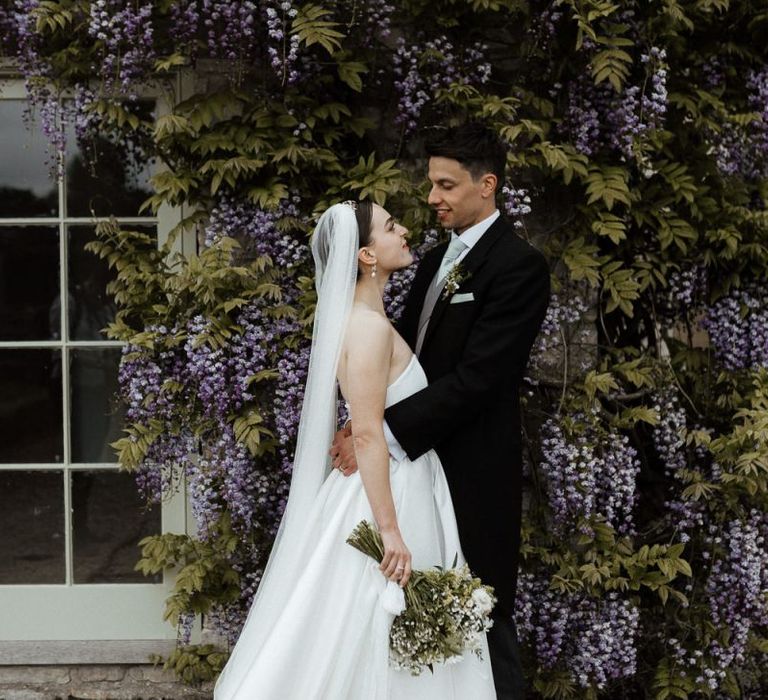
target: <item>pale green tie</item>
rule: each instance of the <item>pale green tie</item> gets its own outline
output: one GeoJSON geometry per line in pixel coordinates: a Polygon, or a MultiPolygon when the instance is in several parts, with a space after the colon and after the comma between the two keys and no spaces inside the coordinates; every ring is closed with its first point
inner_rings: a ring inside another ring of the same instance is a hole
{"type": "Polygon", "coordinates": [[[468,247],[455,233],[445,253],[438,271],[434,278],[425,298],[419,320],[416,346],[415,350],[417,355],[420,353],[426,332],[426,329],[435,305],[444,285],[442,284],[446,276],[463,250],[468,247]]]}
{"type": "Polygon", "coordinates": [[[456,260],[462,252],[466,249],[466,245],[455,233],[444,255],[436,277],[436,282],[438,283],[443,280],[455,263],[456,260]]]}

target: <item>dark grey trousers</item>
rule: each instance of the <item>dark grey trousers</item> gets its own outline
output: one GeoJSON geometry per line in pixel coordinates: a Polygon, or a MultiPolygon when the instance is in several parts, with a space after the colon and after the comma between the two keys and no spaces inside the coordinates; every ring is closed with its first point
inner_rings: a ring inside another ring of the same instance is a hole
{"type": "Polygon", "coordinates": [[[498,700],[524,700],[526,692],[526,684],[523,672],[515,623],[513,619],[505,616],[500,618],[494,618],[494,623],[488,634],[490,657],[498,700]]]}

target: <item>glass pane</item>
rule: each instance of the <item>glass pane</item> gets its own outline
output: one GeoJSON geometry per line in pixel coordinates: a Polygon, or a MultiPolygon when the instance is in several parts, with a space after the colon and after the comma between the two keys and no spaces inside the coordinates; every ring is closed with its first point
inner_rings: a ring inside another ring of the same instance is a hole
{"type": "Polygon", "coordinates": [[[118,368],[122,348],[78,348],[70,350],[71,422],[71,439],[72,461],[76,463],[88,462],[113,463],[117,460],[109,443],[120,437],[124,411],[119,407],[116,396],[118,389],[118,368]]]}
{"type": "Polygon", "coordinates": [[[110,270],[106,262],[84,248],[85,244],[96,239],[94,227],[69,227],[69,254],[68,258],[69,272],[68,278],[70,295],[69,318],[69,336],[71,340],[98,340],[106,338],[101,330],[114,320],[115,310],[114,301],[106,294],[106,284],[115,277],[114,271],[110,270]]]}
{"type": "Polygon", "coordinates": [[[48,166],[49,160],[46,152],[47,142],[38,122],[24,115],[27,104],[26,100],[0,100],[0,132],[3,137],[0,141],[0,217],[27,217],[56,216],[58,209],[58,185],[51,177],[48,166]]]}
{"type": "Polygon", "coordinates": [[[60,339],[59,250],[58,227],[0,227],[0,341],[60,339]]]}
{"type": "Polygon", "coordinates": [[[64,503],[63,476],[62,472],[34,471],[0,471],[0,584],[65,583],[64,503]]]}
{"type": "MultiPolygon", "coordinates": [[[[67,217],[111,216],[140,216],[139,207],[153,193],[149,184],[152,163],[145,157],[143,145],[139,142],[132,143],[129,149],[117,144],[118,139],[104,131],[86,143],[77,143],[73,127],[67,137],[66,178],[66,197],[67,217]]],[[[145,101],[134,107],[142,117],[150,117],[155,103],[145,101]]]]}
{"type": "Polygon", "coordinates": [[[45,349],[1,349],[0,354],[0,427],[3,436],[0,442],[0,463],[54,463],[63,461],[61,351],[45,349]]]}
{"type": "MultiPolygon", "coordinates": [[[[97,239],[94,226],[70,226],[68,230],[69,249],[68,254],[69,312],[69,339],[74,340],[102,340],[107,337],[101,331],[114,320],[116,308],[113,300],[106,292],[106,286],[115,276],[114,270],[110,270],[106,262],[84,248],[87,243],[97,239]]],[[[123,227],[142,232],[157,240],[156,226],[139,226],[127,224],[123,227]]]]}
{"type": "Polygon", "coordinates": [[[161,531],[161,506],[147,507],[138,492],[132,475],[115,471],[76,471],[72,473],[73,549],[74,583],[148,583],[161,581],[161,576],[147,577],[133,569],[140,556],[138,542],[145,537],[161,531]]]}

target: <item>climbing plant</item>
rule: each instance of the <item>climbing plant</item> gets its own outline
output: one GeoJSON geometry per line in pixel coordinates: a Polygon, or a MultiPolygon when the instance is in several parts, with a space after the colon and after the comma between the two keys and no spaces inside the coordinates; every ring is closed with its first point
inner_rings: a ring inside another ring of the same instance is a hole
{"type": "MultiPolygon", "coordinates": [[[[191,682],[214,676],[226,656],[209,646],[190,647],[188,633],[195,617],[234,642],[263,569],[285,503],[306,368],[314,298],[307,237],[324,206],[350,196],[374,199],[402,218],[416,244],[428,246],[439,237],[427,204],[422,139],[429,128],[476,118],[493,126],[508,145],[509,176],[498,205],[550,260],[554,292],[524,385],[527,493],[516,618],[534,691],[542,697],[756,697],[765,686],[768,645],[768,294],[768,10],[762,2],[718,0],[470,0],[321,3],[217,0],[16,0],[0,6],[3,51],[26,81],[30,102],[49,139],[54,170],[72,122],[83,149],[108,135],[136,157],[157,163],[147,210],[179,204],[187,214],[159,251],[148,236],[102,219],[93,249],[116,270],[110,289],[120,309],[106,334],[125,343],[120,370],[121,398],[126,407],[125,437],[114,444],[120,461],[150,502],[160,500],[185,479],[197,526],[195,535],[165,533],[144,541],[139,568],[148,573],[179,566],[166,616],[179,627],[179,649],[167,662],[191,682]],[[174,257],[171,240],[187,229],[198,233],[199,254],[174,257]],[[162,116],[139,108],[149,86],[172,105],[162,116]],[[180,75],[192,89],[179,96],[180,75]]],[[[386,300],[396,319],[413,273],[410,269],[392,281],[386,300]]]]}

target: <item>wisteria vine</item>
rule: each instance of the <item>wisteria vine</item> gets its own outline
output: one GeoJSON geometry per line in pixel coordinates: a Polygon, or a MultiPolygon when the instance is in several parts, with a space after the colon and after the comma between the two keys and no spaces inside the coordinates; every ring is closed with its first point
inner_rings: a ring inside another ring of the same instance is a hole
{"type": "MultiPolygon", "coordinates": [[[[501,184],[497,205],[522,237],[545,249],[552,265],[554,292],[524,380],[526,510],[516,616],[534,693],[555,698],[658,694],[748,697],[765,685],[764,652],[768,640],[764,399],[768,361],[766,179],[768,175],[768,57],[755,2],[678,3],[544,1],[527,3],[426,3],[191,0],[137,3],[126,0],[76,0],[68,4],[15,0],[0,6],[0,48],[27,84],[29,110],[51,145],[51,169],[60,171],[72,132],[84,154],[104,137],[119,144],[134,162],[155,157],[161,165],[153,206],[170,204],[192,214],[201,256],[215,252],[222,267],[209,275],[211,300],[188,278],[191,262],[165,267],[142,258],[135,268],[185,282],[161,287],[175,315],[164,318],[159,301],[142,298],[120,328],[125,344],[118,377],[131,439],[142,457],[134,467],[138,488],[155,503],[186,482],[196,529],[190,541],[222,556],[237,595],[212,593],[204,626],[235,641],[256,590],[285,504],[308,361],[313,292],[307,236],[320,207],[358,193],[383,202],[409,224],[417,256],[441,237],[424,205],[423,129],[469,118],[491,122],[508,145],[509,179],[501,184]],[[162,118],[146,109],[145,89],[172,95],[176,70],[194,74],[194,87],[162,118]]],[[[416,267],[395,274],[384,296],[388,315],[398,320],[416,267]]],[[[195,617],[190,606],[178,614],[180,640],[187,644],[195,617]]]]}

